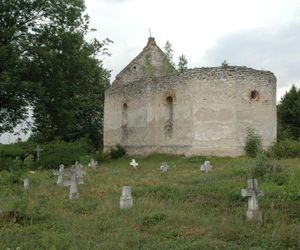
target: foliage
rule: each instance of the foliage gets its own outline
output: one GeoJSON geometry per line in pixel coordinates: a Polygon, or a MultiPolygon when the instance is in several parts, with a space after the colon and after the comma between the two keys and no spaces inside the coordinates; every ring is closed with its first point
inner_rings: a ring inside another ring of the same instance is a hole
{"type": "Polygon", "coordinates": [[[187,66],[188,62],[185,56],[182,54],[179,58],[178,67],[177,67],[179,72],[181,72],[181,73],[187,70],[187,66]]]}
{"type": "Polygon", "coordinates": [[[40,161],[40,167],[44,169],[58,168],[59,164],[63,164],[67,166],[71,165],[75,163],[75,161],[79,161],[81,156],[92,154],[92,149],[88,143],[83,140],[82,140],[69,143],[61,141],[54,141],[48,144],[42,145],[41,146],[43,150],[41,154],[42,154],[40,161]]]}
{"type": "Polygon", "coordinates": [[[174,71],[175,65],[174,61],[173,60],[173,53],[172,44],[168,41],[167,41],[163,49],[165,56],[165,61],[163,67],[164,65],[164,70],[166,73],[170,73],[174,71]]]}
{"type": "Polygon", "coordinates": [[[5,59],[0,61],[0,133],[11,130],[19,122],[27,117],[26,113],[27,105],[33,107],[34,125],[33,129],[35,140],[41,143],[49,142],[57,138],[70,142],[86,136],[97,148],[102,144],[104,91],[109,84],[109,72],[103,68],[102,61],[98,59],[97,54],[108,55],[106,45],[112,41],[106,39],[101,42],[97,40],[86,41],[85,37],[89,32],[89,17],[84,14],[85,9],[84,0],[68,0],[64,1],[46,0],[10,0],[1,0],[1,21],[6,29],[1,30],[0,57],[5,59]]]}
{"type": "Polygon", "coordinates": [[[250,128],[248,128],[247,133],[244,149],[245,152],[248,157],[255,157],[258,153],[258,152],[262,150],[262,146],[261,137],[257,134],[255,133],[254,129],[250,128]]]}
{"type": "Polygon", "coordinates": [[[279,159],[288,158],[295,158],[300,157],[300,141],[293,140],[289,139],[287,139],[279,141],[273,145],[272,146],[270,149],[270,154],[274,157],[279,159]]]}
{"type": "Polygon", "coordinates": [[[300,89],[297,89],[295,85],[293,85],[289,91],[285,93],[285,94],[281,99],[280,103],[277,107],[278,119],[278,126],[280,130],[286,131],[286,134],[288,134],[294,139],[299,140],[300,138],[300,89]]]}
{"type": "Polygon", "coordinates": [[[224,60],[221,65],[222,68],[226,68],[229,67],[229,63],[225,60],[224,60]]]}
{"type": "Polygon", "coordinates": [[[41,151],[40,161],[37,161],[36,156],[36,150],[35,152],[36,145],[31,142],[19,142],[14,144],[6,145],[0,145],[0,159],[1,161],[0,170],[9,170],[19,177],[14,178],[18,180],[23,172],[29,169],[43,168],[47,169],[54,168],[58,168],[59,164],[69,165],[74,164],[75,161],[79,161],[83,157],[91,159],[94,153],[92,148],[86,141],[82,139],[83,140],[68,143],[61,141],[54,141],[48,144],[44,144],[40,145],[41,151]]]}
{"type": "Polygon", "coordinates": [[[145,226],[150,226],[158,224],[160,221],[164,220],[167,216],[166,214],[159,212],[153,212],[153,211],[143,217],[142,220],[142,225],[145,226]]]}
{"type": "Polygon", "coordinates": [[[125,148],[120,145],[121,144],[116,144],[116,147],[111,149],[109,154],[111,159],[116,159],[121,157],[125,155],[126,153],[126,152],[125,148]]]}
{"type": "Polygon", "coordinates": [[[0,0],[0,21],[1,25],[0,36],[0,134],[7,132],[12,132],[14,127],[19,123],[26,120],[28,116],[26,105],[27,106],[31,96],[29,91],[32,86],[27,75],[29,63],[27,58],[24,58],[24,52],[26,49],[24,43],[28,38],[29,30],[32,30],[37,20],[36,14],[40,9],[40,1],[12,0],[0,0]]]}
{"type": "Polygon", "coordinates": [[[146,77],[153,77],[154,71],[154,66],[152,65],[152,61],[151,54],[146,54],[144,59],[144,63],[142,67],[142,70],[146,77]]]}
{"type": "Polygon", "coordinates": [[[259,153],[261,154],[258,154],[254,161],[252,170],[252,174],[251,178],[254,178],[263,177],[267,175],[270,175],[274,167],[275,170],[276,166],[274,164],[276,163],[265,154],[263,153],[259,153]]]}

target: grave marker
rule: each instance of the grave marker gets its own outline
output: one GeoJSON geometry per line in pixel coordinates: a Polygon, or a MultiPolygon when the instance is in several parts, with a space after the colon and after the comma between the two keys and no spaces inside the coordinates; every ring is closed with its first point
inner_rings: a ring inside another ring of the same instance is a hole
{"type": "Polygon", "coordinates": [[[163,162],[162,164],[161,162],[160,171],[163,173],[167,172],[169,167],[167,163],[165,162],[163,162]]]}
{"type": "Polygon", "coordinates": [[[248,188],[246,189],[242,189],[241,191],[241,195],[248,198],[248,209],[246,215],[247,219],[256,221],[260,223],[262,223],[262,213],[259,209],[258,202],[258,197],[262,196],[264,195],[262,191],[258,189],[257,179],[248,179],[248,188]]]}
{"type": "Polygon", "coordinates": [[[135,170],[137,168],[138,164],[135,160],[136,159],[132,159],[132,162],[131,160],[130,164],[135,170]]]}
{"type": "Polygon", "coordinates": [[[88,167],[93,167],[91,168],[96,169],[97,165],[98,167],[98,162],[93,159],[91,159],[90,164],[89,162],[88,167]]]}
{"type": "Polygon", "coordinates": [[[124,186],[122,189],[122,193],[120,199],[120,208],[123,209],[131,208],[133,205],[133,199],[131,195],[131,187],[129,186],[124,186]]]}
{"type": "Polygon", "coordinates": [[[201,165],[200,170],[203,172],[207,173],[211,171],[212,167],[212,164],[211,166],[210,161],[205,161],[204,164],[201,165]]]}
{"type": "Polygon", "coordinates": [[[27,190],[30,188],[30,182],[29,178],[25,178],[23,181],[24,189],[27,190]]]}

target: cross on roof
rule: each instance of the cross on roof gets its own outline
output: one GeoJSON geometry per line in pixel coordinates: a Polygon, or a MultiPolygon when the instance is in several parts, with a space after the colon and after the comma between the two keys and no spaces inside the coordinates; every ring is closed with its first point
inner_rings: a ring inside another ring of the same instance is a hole
{"type": "Polygon", "coordinates": [[[132,162],[131,160],[130,165],[134,167],[136,170],[136,168],[138,165],[138,163],[134,160],[136,159],[132,159],[132,162]]]}

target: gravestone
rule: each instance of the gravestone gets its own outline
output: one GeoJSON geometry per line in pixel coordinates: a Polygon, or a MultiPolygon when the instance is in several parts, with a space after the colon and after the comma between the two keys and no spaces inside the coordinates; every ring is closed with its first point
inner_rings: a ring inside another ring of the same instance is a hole
{"type": "Polygon", "coordinates": [[[167,172],[169,167],[167,163],[165,162],[163,162],[162,164],[161,162],[160,171],[163,173],[167,172]]]}
{"type": "Polygon", "coordinates": [[[70,179],[68,180],[63,181],[63,186],[70,186],[69,198],[70,200],[77,199],[79,198],[79,194],[77,186],[77,180],[76,171],[75,169],[71,169],[70,175],[70,179]]]}
{"type": "Polygon", "coordinates": [[[258,189],[257,179],[248,179],[248,188],[246,189],[242,189],[241,191],[241,195],[248,198],[248,209],[246,215],[246,216],[248,220],[252,220],[257,222],[262,223],[262,213],[259,209],[258,202],[258,197],[265,195],[263,193],[263,192],[258,189]]]}
{"type": "Polygon", "coordinates": [[[33,150],[37,152],[37,159],[39,162],[40,158],[40,152],[44,150],[40,148],[39,145],[38,143],[36,149],[33,150]]]}
{"type": "Polygon", "coordinates": [[[60,164],[59,171],[54,172],[54,175],[58,175],[57,184],[58,185],[62,186],[63,185],[64,177],[64,165],[62,164],[60,164]]]}
{"type": "Polygon", "coordinates": [[[98,162],[93,159],[91,159],[90,164],[89,162],[88,167],[93,167],[91,168],[96,169],[97,165],[98,167],[98,162]]]}
{"type": "Polygon", "coordinates": [[[211,171],[212,167],[212,164],[211,166],[210,161],[205,161],[204,164],[201,165],[200,170],[203,172],[207,173],[211,171]]]}
{"type": "Polygon", "coordinates": [[[131,208],[133,205],[133,199],[131,195],[131,187],[129,186],[124,186],[122,189],[122,193],[120,199],[120,208],[123,209],[131,208]]]}
{"type": "Polygon", "coordinates": [[[86,170],[85,172],[83,165],[81,164],[77,161],[76,161],[74,166],[73,167],[75,170],[76,175],[78,183],[79,184],[84,184],[84,178],[86,174],[86,170]]]}
{"type": "Polygon", "coordinates": [[[30,188],[30,182],[29,178],[25,178],[23,181],[24,189],[27,190],[30,188]]]}
{"type": "Polygon", "coordinates": [[[132,159],[132,162],[131,160],[130,164],[135,170],[137,168],[138,164],[135,160],[136,159],[132,159]]]}

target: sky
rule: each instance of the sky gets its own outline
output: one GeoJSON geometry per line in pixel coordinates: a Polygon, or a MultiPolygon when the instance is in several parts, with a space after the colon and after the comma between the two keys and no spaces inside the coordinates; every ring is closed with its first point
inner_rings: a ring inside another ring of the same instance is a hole
{"type": "MultiPolygon", "coordinates": [[[[112,56],[100,56],[105,68],[111,70],[111,80],[144,48],[150,35],[149,30],[159,46],[163,48],[167,40],[172,43],[175,64],[178,62],[178,58],[182,53],[186,56],[189,68],[220,66],[225,59],[230,65],[248,66],[252,68],[272,71],[277,78],[277,103],[281,97],[293,84],[300,87],[300,0],[184,0],[86,0],[86,11],[90,18],[90,26],[98,31],[88,33],[87,39],[94,37],[101,41],[108,38],[114,41],[106,47],[112,56]]],[[[1,144],[15,141],[16,136],[5,134],[0,137],[1,144]]],[[[23,134],[21,138],[27,138],[23,134]]]]}

